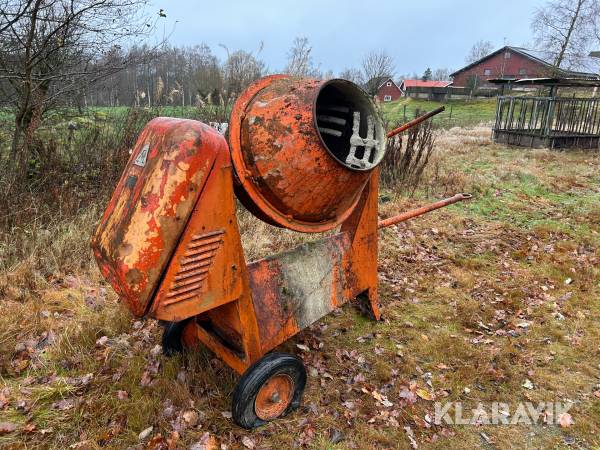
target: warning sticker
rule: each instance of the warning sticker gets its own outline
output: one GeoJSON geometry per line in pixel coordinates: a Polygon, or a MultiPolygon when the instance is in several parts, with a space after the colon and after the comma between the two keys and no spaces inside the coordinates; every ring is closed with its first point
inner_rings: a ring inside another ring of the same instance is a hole
{"type": "Polygon", "coordinates": [[[140,152],[135,159],[133,163],[135,165],[142,167],[144,167],[146,163],[149,150],[149,144],[145,144],[140,152]]]}

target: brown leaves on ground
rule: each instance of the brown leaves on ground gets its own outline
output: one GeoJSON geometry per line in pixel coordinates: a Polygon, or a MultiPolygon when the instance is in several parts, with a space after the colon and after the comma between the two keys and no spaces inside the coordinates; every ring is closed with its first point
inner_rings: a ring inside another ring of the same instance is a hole
{"type": "MultiPolygon", "coordinates": [[[[396,448],[473,448],[478,446],[554,448],[564,446],[563,433],[576,436],[582,447],[597,445],[597,437],[589,431],[600,427],[594,406],[600,396],[598,354],[600,230],[590,209],[596,196],[599,163],[579,153],[549,154],[535,150],[524,151],[486,145],[484,150],[460,140],[459,132],[449,154],[428,189],[431,200],[456,186],[476,190],[477,199],[380,232],[379,274],[383,321],[377,324],[363,319],[351,306],[341,309],[300,334],[280,349],[299,354],[305,360],[309,377],[303,405],[297,412],[251,433],[232,424],[229,401],[236,377],[224,364],[203,350],[170,359],[160,354],[160,327],[155,321],[135,321],[117,305],[114,295],[99,280],[99,274],[50,275],[34,295],[21,284],[2,289],[11,297],[0,304],[10,346],[2,348],[1,371],[6,384],[0,391],[0,444],[25,441],[28,446],[139,448],[210,450],[236,448],[396,448]],[[505,401],[512,405],[530,398],[532,402],[572,398],[574,405],[557,426],[526,428],[517,433],[510,427],[454,427],[434,424],[434,402],[462,401],[465,408],[477,407],[477,402],[505,401]],[[566,171],[578,182],[572,186],[552,171],[566,171]],[[452,174],[461,173],[460,183],[452,181],[452,174]]],[[[297,235],[273,229],[242,214],[244,240],[255,258],[302,240],[297,235]]],[[[381,205],[382,217],[422,204],[427,200],[399,198],[381,205]]]]}

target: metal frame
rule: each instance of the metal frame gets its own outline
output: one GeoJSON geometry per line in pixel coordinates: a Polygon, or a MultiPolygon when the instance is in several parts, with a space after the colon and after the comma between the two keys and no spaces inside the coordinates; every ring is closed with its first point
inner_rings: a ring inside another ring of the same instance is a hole
{"type": "Polygon", "coordinates": [[[598,148],[600,141],[600,98],[531,97],[500,96],[497,102],[495,123],[493,129],[493,141],[516,145],[534,147],[567,148],[577,147],[588,148],[598,148]]]}
{"type": "Polygon", "coordinates": [[[247,264],[244,259],[237,221],[234,213],[235,203],[231,165],[228,161],[215,168],[207,181],[207,193],[200,198],[153,304],[151,315],[162,320],[180,320],[185,317],[194,316],[184,331],[184,342],[188,347],[202,343],[240,374],[265,354],[295,334],[350,300],[358,297],[365,300],[374,319],[379,319],[377,288],[377,198],[379,169],[373,171],[356,207],[337,233],[320,241],[304,244],[292,250],[247,264]],[[165,295],[172,285],[173,273],[178,273],[184,263],[193,236],[213,234],[221,230],[222,241],[211,270],[224,278],[215,286],[229,286],[224,291],[212,292],[216,283],[207,283],[208,289],[202,293],[202,303],[197,296],[173,303],[165,295]],[[215,200],[209,192],[213,186],[219,188],[219,207],[211,220],[207,219],[205,212],[215,200]]]}

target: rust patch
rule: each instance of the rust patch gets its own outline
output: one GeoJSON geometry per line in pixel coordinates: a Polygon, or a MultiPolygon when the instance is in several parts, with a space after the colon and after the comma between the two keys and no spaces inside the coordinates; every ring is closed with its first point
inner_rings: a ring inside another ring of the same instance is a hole
{"type": "Polygon", "coordinates": [[[148,123],[140,135],[120,181],[92,239],[92,247],[101,271],[134,314],[140,316],[146,312],[155,289],[186,224],[215,158],[215,149],[225,149],[226,144],[222,136],[212,128],[195,121],[165,118],[157,118],[148,123]],[[140,155],[143,151],[147,153],[143,163],[140,155]]]}
{"type": "Polygon", "coordinates": [[[338,162],[328,151],[319,134],[315,119],[317,98],[321,88],[327,82],[310,79],[301,79],[279,75],[274,75],[257,81],[238,99],[232,112],[230,127],[230,142],[233,162],[241,188],[246,192],[238,197],[249,210],[268,222],[302,232],[317,232],[329,230],[340,224],[351,214],[369,177],[368,171],[353,171],[338,162]]]}
{"type": "Polygon", "coordinates": [[[323,317],[348,299],[345,295],[347,284],[343,267],[343,253],[350,245],[347,233],[342,233],[321,241],[304,244],[292,250],[257,261],[249,265],[250,281],[261,340],[264,349],[272,348],[299,331],[323,317]]]}

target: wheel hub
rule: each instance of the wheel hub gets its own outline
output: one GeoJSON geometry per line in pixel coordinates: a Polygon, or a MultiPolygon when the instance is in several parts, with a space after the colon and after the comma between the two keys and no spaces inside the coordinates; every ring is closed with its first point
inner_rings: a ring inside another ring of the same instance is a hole
{"type": "Polygon", "coordinates": [[[292,399],[294,388],[294,383],[291,377],[286,374],[275,374],[263,384],[258,393],[255,400],[255,412],[256,416],[265,421],[274,419],[280,416],[286,410],[292,399]]]}

